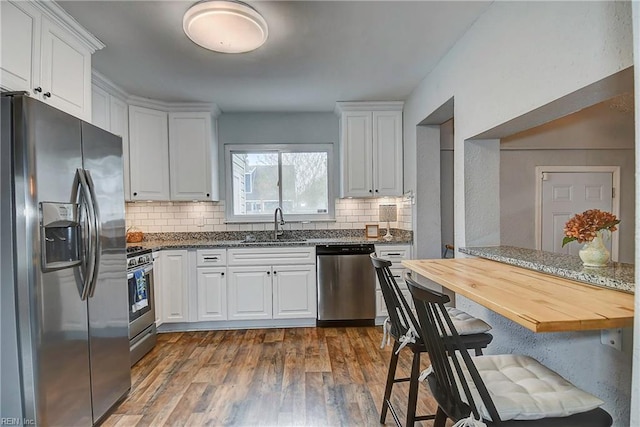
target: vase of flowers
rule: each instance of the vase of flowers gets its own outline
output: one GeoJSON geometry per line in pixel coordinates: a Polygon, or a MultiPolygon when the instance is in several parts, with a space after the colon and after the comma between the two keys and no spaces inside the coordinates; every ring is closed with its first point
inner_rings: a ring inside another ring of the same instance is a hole
{"type": "Polygon", "coordinates": [[[579,255],[585,267],[602,267],[607,265],[610,255],[603,241],[603,234],[608,232],[610,233],[617,230],[617,226],[620,222],[614,214],[593,209],[574,216],[565,224],[564,233],[563,246],[572,241],[577,241],[584,244],[583,248],[579,251],[579,255]]]}

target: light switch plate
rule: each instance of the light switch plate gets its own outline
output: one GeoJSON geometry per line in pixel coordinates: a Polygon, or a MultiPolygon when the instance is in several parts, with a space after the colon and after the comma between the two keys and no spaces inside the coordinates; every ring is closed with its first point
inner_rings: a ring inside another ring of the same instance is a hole
{"type": "Polygon", "coordinates": [[[197,227],[203,227],[204,225],[204,216],[201,215],[197,217],[195,222],[197,227]]]}
{"type": "Polygon", "coordinates": [[[622,329],[606,329],[601,331],[601,343],[608,346],[612,347],[618,350],[618,351],[622,351],[622,329]]]}

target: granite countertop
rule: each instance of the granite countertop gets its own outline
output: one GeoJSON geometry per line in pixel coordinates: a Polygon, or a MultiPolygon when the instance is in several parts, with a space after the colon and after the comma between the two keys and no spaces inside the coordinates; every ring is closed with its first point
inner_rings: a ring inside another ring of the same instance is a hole
{"type": "Polygon", "coordinates": [[[142,242],[127,244],[131,246],[141,246],[146,249],[158,250],[165,249],[222,248],[274,247],[295,246],[307,246],[349,244],[412,244],[412,231],[395,230],[393,239],[388,241],[380,237],[376,239],[368,239],[363,236],[364,230],[355,233],[351,230],[315,230],[313,231],[288,231],[276,241],[273,240],[273,231],[269,232],[260,231],[207,233],[159,233],[147,234],[142,242]]]}
{"type": "Polygon", "coordinates": [[[630,293],[635,293],[635,285],[634,264],[612,262],[606,267],[592,268],[583,266],[580,258],[576,256],[508,246],[494,246],[490,247],[472,247],[460,248],[459,252],[537,271],[586,283],[630,293]]]}

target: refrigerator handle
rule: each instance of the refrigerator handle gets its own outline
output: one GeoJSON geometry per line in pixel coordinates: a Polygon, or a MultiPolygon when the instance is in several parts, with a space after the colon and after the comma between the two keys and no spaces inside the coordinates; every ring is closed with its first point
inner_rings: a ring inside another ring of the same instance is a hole
{"type": "Polygon", "coordinates": [[[94,230],[95,235],[94,256],[94,267],[88,296],[90,299],[94,295],[97,283],[100,265],[100,260],[102,249],[101,234],[102,236],[102,224],[100,219],[100,215],[95,194],[95,187],[89,170],[84,170],[93,208],[94,222],[95,227],[94,230]]]}
{"type": "Polygon", "coordinates": [[[81,299],[86,300],[87,299],[94,273],[95,263],[95,215],[89,189],[84,170],[80,168],[76,170],[76,176],[74,184],[74,193],[73,198],[78,200],[77,191],[79,188],[88,214],[88,219],[87,221],[89,230],[88,249],[88,258],[84,270],[83,285],[81,293],[81,299]]]}

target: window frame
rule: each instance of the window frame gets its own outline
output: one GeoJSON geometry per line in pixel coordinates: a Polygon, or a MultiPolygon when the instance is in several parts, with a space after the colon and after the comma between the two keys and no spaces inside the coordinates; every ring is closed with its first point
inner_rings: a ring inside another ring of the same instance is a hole
{"type": "MultiPolygon", "coordinates": [[[[278,154],[278,181],[282,181],[282,170],[281,157],[282,153],[296,153],[327,152],[327,172],[328,200],[327,213],[319,214],[294,214],[283,212],[285,221],[290,222],[318,222],[335,221],[334,158],[334,143],[319,143],[317,144],[224,144],[225,150],[224,162],[225,166],[225,223],[272,223],[274,212],[269,212],[259,215],[234,215],[233,170],[232,154],[255,153],[261,152],[278,154]]],[[[280,184],[278,190],[279,203],[282,204],[282,187],[280,184]]]]}

